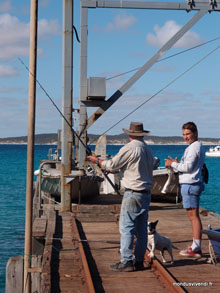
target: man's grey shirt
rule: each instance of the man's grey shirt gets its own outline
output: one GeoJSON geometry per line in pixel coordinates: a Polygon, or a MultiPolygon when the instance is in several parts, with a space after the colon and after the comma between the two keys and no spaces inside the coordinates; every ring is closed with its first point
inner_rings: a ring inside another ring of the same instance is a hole
{"type": "Polygon", "coordinates": [[[112,172],[120,169],[123,175],[121,182],[123,187],[128,189],[137,190],[150,190],[153,180],[153,154],[150,147],[143,141],[137,140],[134,139],[130,142],[121,148],[117,155],[116,155],[110,160],[106,160],[102,162],[102,167],[106,170],[112,172]]]}

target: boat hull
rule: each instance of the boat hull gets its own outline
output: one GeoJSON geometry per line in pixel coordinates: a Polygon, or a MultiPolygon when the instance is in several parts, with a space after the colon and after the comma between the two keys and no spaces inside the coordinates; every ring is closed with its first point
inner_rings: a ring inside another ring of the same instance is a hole
{"type": "Polygon", "coordinates": [[[169,171],[166,169],[158,169],[153,172],[153,181],[152,190],[151,188],[152,201],[157,202],[179,202],[181,201],[179,189],[179,185],[178,174],[174,173],[170,179],[170,181],[169,178],[169,171]],[[166,189],[166,192],[164,192],[164,187],[166,184],[168,180],[169,180],[169,184],[166,189]]]}
{"type": "MultiPolygon", "coordinates": [[[[178,173],[171,173],[171,171],[165,168],[162,169],[158,169],[153,171],[153,182],[151,192],[152,197],[152,201],[167,202],[180,202],[179,190],[178,173]]],[[[96,175],[86,176],[76,176],[71,182],[71,198],[72,202],[80,202],[86,199],[97,196],[102,192],[107,193],[114,193],[114,190],[109,191],[108,192],[109,188],[105,188],[106,179],[96,175]]],[[[54,162],[51,164],[44,165],[46,173],[42,174],[40,179],[41,185],[40,190],[50,194],[58,199],[60,198],[61,194],[61,171],[60,164],[55,164],[54,162]]],[[[119,174],[115,174],[113,183],[120,187],[120,181],[121,179],[119,174]]],[[[123,187],[120,192],[123,196],[123,187]]]]}
{"type": "Polygon", "coordinates": [[[204,154],[208,157],[220,157],[220,152],[207,152],[204,154]]]}
{"type": "Polygon", "coordinates": [[[220,157],[220,145],[217,145],[217,146],[209,148],[209,151],[208,151],[204,154],[208,157],[220,157]]]}

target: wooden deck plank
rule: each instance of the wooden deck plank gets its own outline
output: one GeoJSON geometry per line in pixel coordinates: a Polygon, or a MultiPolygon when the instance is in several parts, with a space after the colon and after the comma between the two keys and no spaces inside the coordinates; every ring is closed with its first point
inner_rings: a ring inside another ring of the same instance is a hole
{"type": "MultiPolygon", "coordinates": [[[[92,223],[84,222],[82,223],[87,239],[90,240],[88,244],[92,252],[92,257],[95,262],[97,268],[98,274],[102,279],[102,284],[106,292],[114,292],[114,286],[111,282],[111,278],[115,279],[114,283],[118,281],[120,284],[122,279],[126,278],[126,283],[130,284],[131,279],[133,283],[144,272],[145,278],[151,280],[147,292],[156,292],[153,288],[160,286],[157,279],[155,284],[153,276],[148,277],[149,271],[131,273],[124,275],[126,273],[117,273],[109,271],[109,264],[119,261],[120,258],[118,253],[120,237],[118,231],[118,227],[117,223],[92,223]],[[105,241],[114,242],[117,244],[104,243],[105,241]],[[100,242],[92,242],[95,241],[100,240],[100,242]]],[[[201,291],[208,292],[212,290],[217,292],[220,288],[220,280],[219,276],[220,270],[213,265],[206,262],[209,256],[208,249],[208,241],[206,236],[203,236],[203,240],[202,244],[203,250],[203,256],[200,260],[188,259],[179,255],[179,250],[173,249],[174,258],[175,260],[174,264],[168,263],[165,264],[166,268],[171,272],[178,281],[184,284],[185,289],[189,292],[201,291]]],[[[149,214],[149,220],[152,221],[159,219],[158,228],[158,232],[170,238],[179,249],[183,249],[190,245],[192,236],[191,227],[185,210],[174,204],[156,203],[152,203],[149,214]]],[[[218,219],[210,215],[206,216],[200,215],[205,229],[207,225],[211,224],[213,228],[218,227],[218,219]]],[[[160,261],[160,254],[156,251],[156,255],[160,261]]],[[[167,260],[169,260],[169,255],[166,255],[167,260]]],[[[129,284],[127,290],[132,287],[129,284]]],[[[141,283],[141,286],[148,286],[141,283]]],[[[134,290],[138,292],[139,289],[134,290]]],[[[121,290],[119,287],[117,290],[121,290]]]]}
{"type": "Polygon", "coordinates": [[[118,225],[115,223],[107,223],[97,222],[93,223],[83,222],[83,229],[85,233],[88,240],[88,245],[90,249],[92,255],[88,258],[89,262],[93,259],[95,262],[94,266],[96,266],[92,268],[92,277],[94,281],[94,285],[97,291],[104,292],[168,292],[164,286],[160,283],[151,270],[147,270],[135,272],[115,272],[110,270],[109,267],[110,264],[115,263],[119,261],[120,256],[118,252],[120,245],[119,246],[120,236],[118,230],[118,225]],[[102,281],[100,289],[100,277],[102,281]],[[110,242],[118,242],[115,244],[110,242]],[[105,243],[108,241],[110,243],[105,243]]]}
{"type": "MultiPolygon", "coordinates": [[[[137,293],[140,292],[169,292],[153,273],[153,270],[149,270],[133,272],[114,272],[109,269],[110,264],[118,262],[120,259],[119,249],[120,245],[120,238],[117,221],[108,222],[103,220],[110,210],[115,217],[119,210],[120,204],[115,204],[112,199],[112,206],[105,200],[109,207],[102,207],[100,219],[97,212],[98,206],[83,207],[81,210],[86,216],[81,213],[81,220],[78,224],[82,231],[81,236],[85,241],[81,241],[87,253],[87,257],[91,271],[96,292],[133,292],[137,293]],[[90,222],[86,220],[89,218],[89,213],[95,214],[96,222],[91,215],[90,222]]],[[[85,288],[82,283],[81,268],[80,260],[77,250],[80,243],[73,238],[72,223],[72,213],[61,213],[56,220],[58,225],[52,238],[56,238],[53,243],[48,240],[54,248],[55,255],[53,255],[51,275],[55,281],[51,288],[59,288],[60,292],[85,292],[85,288]],[[53,270],[53,261],[56,266],[53,270]]],[[[187,259],[179,255],[179,250],[173,249],[174,258],[175,262],[172,265],[169,261],[165,266],[185,288],[189,292],[219,292],[220,288],[220,269],[206,262],[209,256],[207,235],[204,235],[202,244],[203,256],[200,260],[187,259]]],[[[151,203],[149,215],[149,221],[159,220],[157,227],[158,232],[170,238],[179,249],[183,249],[191,244],[192,238],[191,227],[185,210],[175,204],[157,203],[151,203]]],[[[214,217],[211,213],[203,213],[207,216],[201,215],[204,229],[210,224],[214,228],[219,227],[219,219],[214,217]]],[[[160,254],[156,251],[156,255],[160,261],[160,254]]],[[[166,258],[169,260],[169,256],[165,253],[166,258]]]]}
{"type": "MultiPolygon", "coordinates": [[[[173,249],[174,260],[175,260],[174,264],[167,263],[165,265],[172,274],[181,282],[186,284],[185,288],[190,292],[198,292],[198,290],[206,292],[212,291],[213,292],[219,292],[220,288],[220,270],[213,265],[208,263],[207,262],[209,255],[207,237],[203,235],[202,247],[203,255],[201,259],[196,260],[182,257],[177,250],[173,249]],[[193,282],[193,286],[189,285],[193,282]],[[213,283],[211,286],[209,282],[213,283]]],[[[175,207],[175,205],[152,203],[152,207],[149,216],[149,220],[152,221],[159,219],[159,222],[157,226],[157,231],[161,234],[169,237],[172,241],[180,250],[192,244],[192,231],[185,209],[175,207]]],[[[204,228],[211,224],[212,227],[219,227],[219,222],[217,218],[213,217],[210,212],[206,217],[201,214],[201,218],[204,228]]],[[[160,259],[159,253],[156,251],[156,255],[160,259]]],[[[165,256],[169,259],[166,253],[165,256]]]]}
{"type": "Polygon", "coordinates": [[[51,276],[52,274],[51,282],[51,292],[87,292],[83,283],[81,271],[82,266],[80,262],[79,255],[79,242],[73,240],[73,232],[72,227],[73,217],[72,213],[60,213],[57,215],[56,232],[53,238],[55,238],[53,244],[54,253],[51,262],[51,276]]]}

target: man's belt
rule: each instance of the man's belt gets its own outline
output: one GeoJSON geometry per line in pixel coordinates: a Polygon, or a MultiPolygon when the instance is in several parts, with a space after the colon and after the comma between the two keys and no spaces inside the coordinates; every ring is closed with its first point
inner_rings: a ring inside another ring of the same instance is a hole
{"type": "Polygon", "coordinates": [[[143,190],[135,190],[126,188],[125,191],[131,191],[137,193],[146,193],[149,191],[145,189],[143,190]]]}

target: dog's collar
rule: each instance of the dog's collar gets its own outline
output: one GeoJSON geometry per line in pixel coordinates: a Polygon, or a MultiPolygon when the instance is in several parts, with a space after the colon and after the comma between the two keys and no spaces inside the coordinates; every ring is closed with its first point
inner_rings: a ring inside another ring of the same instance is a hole
{"type": "Polygon", "coordinates": [[[148,233],[148,235],[152,235],[156,233],[156,231],[148,233]]]}

